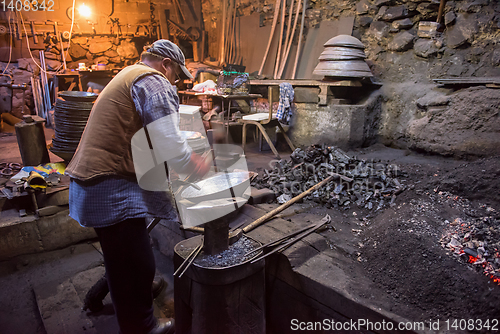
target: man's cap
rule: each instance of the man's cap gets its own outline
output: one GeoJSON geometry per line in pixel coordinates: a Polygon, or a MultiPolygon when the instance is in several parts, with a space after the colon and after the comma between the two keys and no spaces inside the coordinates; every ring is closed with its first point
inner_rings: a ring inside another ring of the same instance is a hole
{"type": "Polygon", "coordinates": [[[176,62],[181,68],[185,78],[193,80],[193,77],[186,67],[185,64],[185,58],[183,53],[179,47],[171,41],[165,39],[161,39],[156,41],[151,45],[146,48],[146,52],[165,58],[169,58],[176,62]]]}

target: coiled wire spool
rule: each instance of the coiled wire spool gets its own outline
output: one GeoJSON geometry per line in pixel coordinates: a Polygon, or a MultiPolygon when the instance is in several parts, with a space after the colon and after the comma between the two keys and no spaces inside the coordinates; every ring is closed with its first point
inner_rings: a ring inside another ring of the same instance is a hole
{"type": "Polygon", "coordinates": [[[60,92],[59,96],[68,99],[66,100],[57,99],[54,112],[55,130],[55,137],[52,141],[52,145],[51,152],[68,161],[72,158],[77,148],[95,100],[98,94],[83,92],[60,92]]]}

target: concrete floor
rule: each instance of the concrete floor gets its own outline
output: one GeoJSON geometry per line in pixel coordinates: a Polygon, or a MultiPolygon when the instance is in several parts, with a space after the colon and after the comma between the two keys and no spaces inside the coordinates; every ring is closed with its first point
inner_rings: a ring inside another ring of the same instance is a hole
{"type": "MultiPolygon", "coordinates": [[[[99,246],[95,239],[87,239],[67,247],[48,251],[40,249],[38,253],[22,254],[0,262],[0,326],[2,333],[34,333],[38,334],[69,333],[116,333],[118,330],[109,296],[104,300],[107,304],[102,312],[94,314],[81,310],[82,301],[87,291],[104,273],[102,256],[99,251],[99,246]]],[[[156,300],[155,312],[157,316],[173,316],[173,264],[170,258],[160,252],[157,245],[153,246],[157,267],[157,273],[164,277],[168,284],[167,288],[156,300]]],[[[22,163],[15,133],[0,133],[0,162],[11,162],[22,163]]],[[[273,156],[271,150],[260,152],[252,142],[247,148],[246,156],[249,170],[254,170],[259,167],[267,167],[273,156]]],[[[8,225],[23,223],[15,212],[13,217],[9,212],[0,213],[0,227],[10,218],[8,225]]],[[[45,136],[48,144],[55,132],[51,129],[45,129],[45,136]]],[[[49,151],[51,162],[58,162],[63,160],[49,151]]],[[[287,158],[291,152],[283,152],[282,157],[287,158]]],[[[2,178],[0,186],[8,179],[2,178]]],[[[28,221],[35,222],[35,218],[28,221]]]]}

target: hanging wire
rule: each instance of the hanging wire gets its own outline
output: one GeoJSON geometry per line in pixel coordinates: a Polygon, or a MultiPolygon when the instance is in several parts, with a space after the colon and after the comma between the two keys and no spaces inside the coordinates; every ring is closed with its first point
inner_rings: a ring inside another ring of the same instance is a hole
{"type": "MultiPolygon", "coordinates": [[[[31,51],[28,35],[24,20],[22,15],[20,11],[15,14],[20,16],[24,31],[26,36],[27,46],[30,56],[35,64],[40,70],[41,71],[47,74],[57,74],[59,70],[63,67],[63,63],[54,71],[47,71],[40,66],[35,59],[31,51]]],[[[70,35],[68,41],[68,47],[65,54],[64,55],[64,60],[65,58],[66,60],[69,49],[71,41],[72,34],[74,22],[74,8],[76,0],[73,0],[72,13],[72,19],[70,31],[70,35]]],[[[12,47],[12,32],[11,34],[11,49],[12,47]]],[[[57,36],[57,38],[61,38],[61,36],[57,36]]],[[[64,53],[64,50],[61,50],[62,53],[64,53]]],[[[9,22],[9,29],[10,27],[10,20],[9,22]]]]}
{"type": "Polygon", "coordinates": [[[6,72],[11,62],[12,50],[13,43],[12,36],[11,19],[11,12],[9,11],[8,19],[9,27],[10,40],[9,49],[9,59],[7,64],[2,73],[2,76],[6,72]]]}

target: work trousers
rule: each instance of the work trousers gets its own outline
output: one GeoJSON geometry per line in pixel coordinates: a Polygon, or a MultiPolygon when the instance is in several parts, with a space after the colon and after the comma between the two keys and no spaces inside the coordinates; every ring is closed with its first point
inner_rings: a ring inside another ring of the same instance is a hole
{"type": "Polygon", "coordinates": [[[144,217],[139,219],[129,219],[107,227],[95,228],[102,248],[108,284],[121,334],[140,334],[147,333],[155,327],[156,321],[153,312],[152,284],[155,273],[155,262],[144,217]]]}

